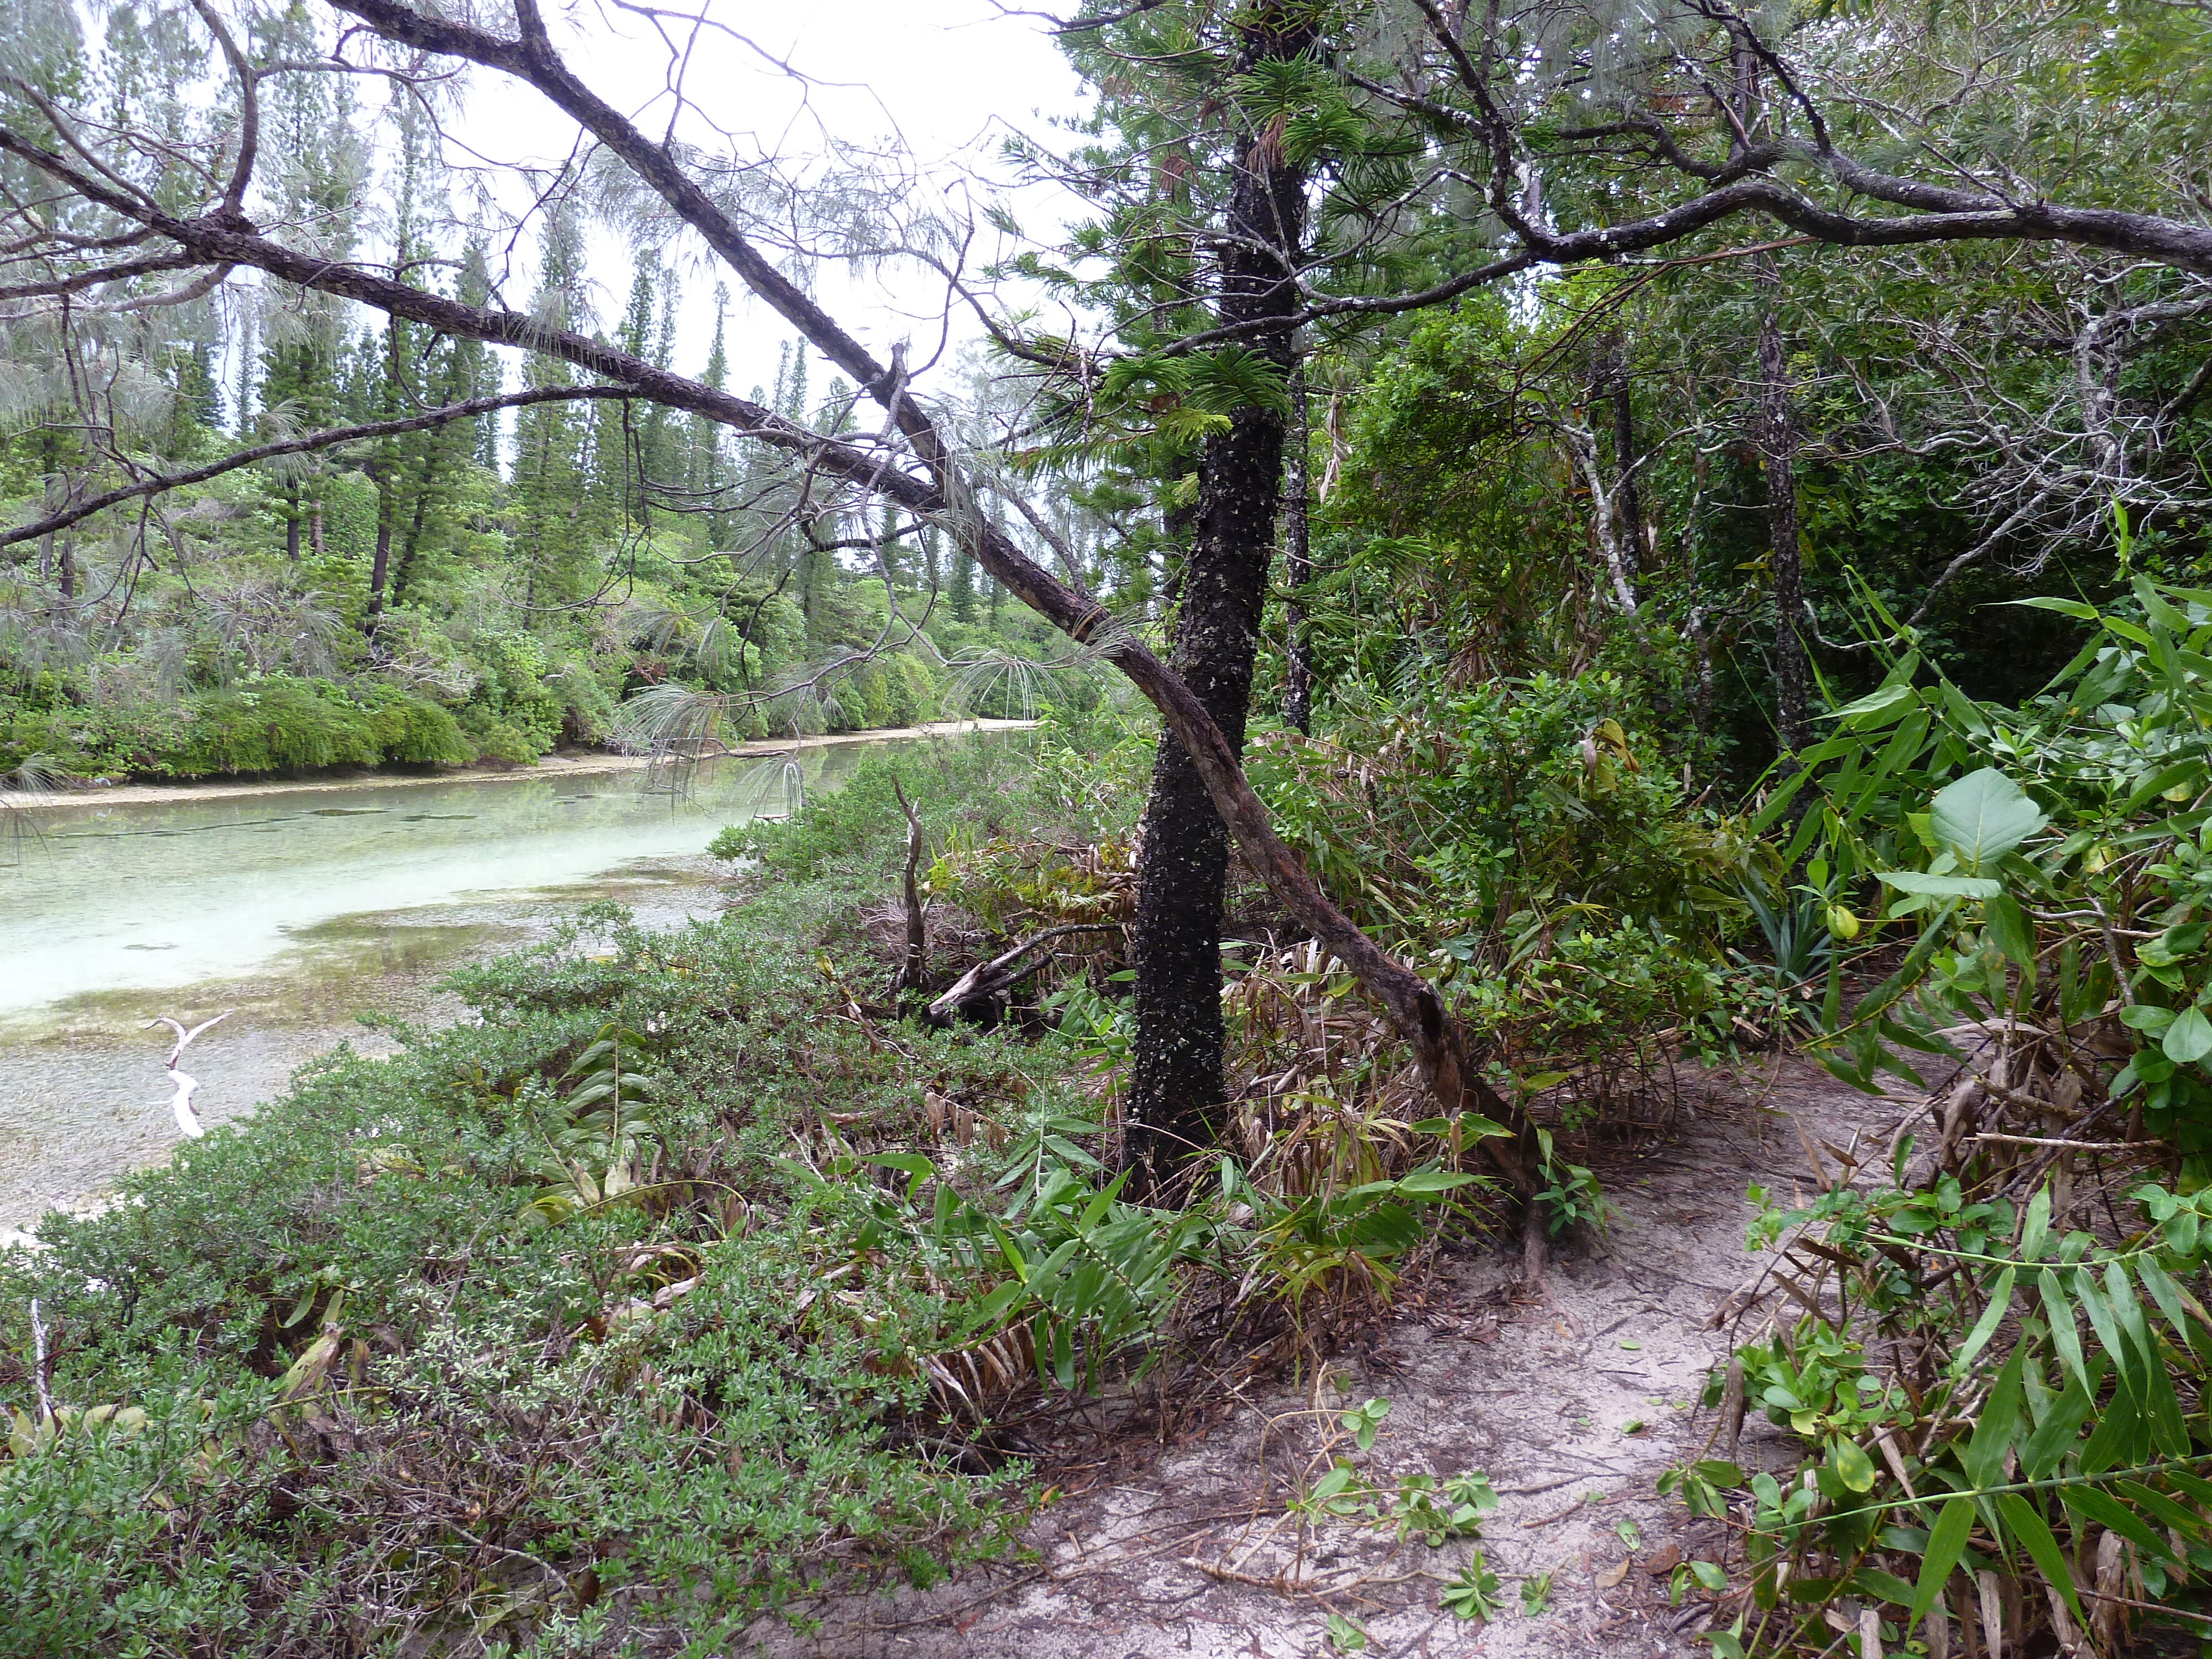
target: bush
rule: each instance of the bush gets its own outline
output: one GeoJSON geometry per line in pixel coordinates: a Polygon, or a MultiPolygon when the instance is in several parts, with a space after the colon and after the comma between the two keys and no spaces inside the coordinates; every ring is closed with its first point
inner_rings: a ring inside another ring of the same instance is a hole
{"type": "Polygon", "coordinates": [[[1594,672],[1428,690],[1399,702],[1374,695],[1346,698],[1328,742],[1278,734],[1256,744],[1254,781],[1276,812],[1280,830],[1360,922],[1423,960],[1504,1066],[1520,1073],[1633,1059],[1657,1030],[1724,1043],[1737,1006],[1752,991],[1729,966],[1724,947],[1746,927],[1753,909],[1741,893],[1772,896],[1775,856],[1737,820],[1693,806],[1638,721],[1643,711],[1632,687],[1612,673],[1594,672]]]}
{"type": "Polygon", "coordinates": [[[358,690],[328,680],[251,675],[228,689],[187,696],[173,705],[123,703],[82,707],[64,703],[52,708],[0,713],[0,761],[12,766],[30,754],[50,754],[62,771],[76,775],[141,774],[181,778],[374,765],[387,760],[421,764],[459,763],[473,757],[451,714],[422,697],[374,684],[358,690]]]}
{"type": "Polygon", "coordinates": [[[781,822],[757,820],[720,831],[708,850],[721,859],[754,858],[778,874],[794,880],[812,880],[841,862],[884,859],[890,842],[903,848],[907,825],[893,786],[902,787],[935,836],[941,836],[955,817],[978,834],[993,835],[1024,827],[1035,745],[1012,733],[930,744],[904,743],[865,757],[837,792],[809,802],[803,811],[781,822]]]}

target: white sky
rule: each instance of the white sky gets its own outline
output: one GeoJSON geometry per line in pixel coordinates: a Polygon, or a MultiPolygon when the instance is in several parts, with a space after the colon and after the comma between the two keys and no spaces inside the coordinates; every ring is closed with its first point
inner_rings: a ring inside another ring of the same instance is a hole
{"type": "MultiPolygon", "coordinates": [[[[678,130],[692,143],[742,158],[817,152],[824,135],[870,145],[898,135],[925,176],[948,190],[971,175],[1005,179],[1000,147],[1012,130],[1048,137],[1051,119],[1080,112],[1079,83],[1038,19],[1003,15],[989,0],[708,0],[707,15],[787,63],[813,83],[804,86],[723,34],[700,33],[684,79],[689,98],[727,137],[692,119],[678,130]]],[[[555,40],[581,78],[656,137],[667,125],[666,50],[647,21],[599,4],[576,4],[551,22],[555,40]]],[[[696,240],[681,263],[684,302],[673,368],[695,374],[703,368],[712,331],[712,292],[719,276],[734,296],[727,337],[733,391],[773,383],[781,345],[796,332],[706,256],[696,240]]],[[[891,267],[863,277],[832,264],[817,271],[816,295],[827,309],[883,359],[897,339],[910,338],[917,363],[937,349],[944,285],[922,270],[891,267]]],[[[568,155],[575,128],[532,90],[489,71],[476,70],[455,137],[490,160],[555,164],[568,155]]],[[[626,304],[633,270],[630,248],[611,234],[593,237],[590,262],[598,325],[611,331],[626,304]]],[[[1064,200],[1034,191],[1014,199],[1025,229],[1050,237],[1067,212],[1064,200]]],[[[955,316],[948,365],[981,330],[965,314],[955,316]]],[[[818,399],[831,372],[817,359],[810,372],[810,400],[818,399]]],[[[532,273],[520,271],[511,302],[526,300],[532,273]]],[[[996,241],[986,226],[981,248],[996,241]]]]}

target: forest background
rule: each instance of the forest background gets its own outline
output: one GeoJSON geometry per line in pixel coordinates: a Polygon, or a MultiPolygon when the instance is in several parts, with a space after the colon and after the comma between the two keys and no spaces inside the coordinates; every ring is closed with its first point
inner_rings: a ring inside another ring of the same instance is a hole
{"type": "Polygon", "coordinates": [[[1547,1247],[1605,1216],[1577,1142],[1676,1062],[1807,1041],[1850,1083],[1905,1082],[1940,1127],[1754,1233],[1793,1261],[1803,1317],[1741,1344],[1708,1403],[1787,1426],[1802,1468],[1687,1464],[1669,1488],[1727,1537],[1690,1575],[1723,1655],[2013,1631],[2114,1648],[2138,1612],[2187,1621],[2212,1557],[2202,1200],[2212,1146],[2212,601],[2204,523],[2212,418],[2212,79],[2200,6],[2022,7],[1133,3],[1053,22],[1095,101],[1075,128],[1012,142],[1004,165],[1085,204],[1062,234],[923,198],[895,149],[763,156],[716,132],[682,68],[708,18],[618,7],[666,42],[672,78],[649,117],[599,103],[574,70],[595,23],[349,0],[331,11],[28,8],[8,46],[9,328],[8,761],[27,777],[531,757],[562,736],[666,750],[965,708],[1049,712],[1034,750],[880,767],[793,825],[728,836],[774,896],[711,928],[654,939],[607,916],[464,981],[483,1016],[376,1066],[348,1058],[9,1268],[5,1382],[27,1393],[0,1491],[27,1541],[0,1563],[52,1611],[43,1639],[372,1651],[415,1628],[538,1648],[713,1645],[832,1569],[916,1577],[1002,1542],[1020,1468],[963,1462],[1039,1391],[1169,1387],[1191,1328],[1258,1351],[1358,1316],[1493,1189],[1539,1287],[1547,1247]],[[467,64],[533,86],[591,136],[495,226],[448,204],[446,112],[467,64]],[[838,368],[818,398],[805,349],[754,398],[674,363],[677,258],[705,249],[838,368]],[[965,378],[863,346],[816,302],[814,272],[903,261],[989,337],[965,378]],[[587,224],[636,244],[619,322],[579,301],[587,224]],[[491,278],[494,234],[532,253],[514,296],[491,278]]]}

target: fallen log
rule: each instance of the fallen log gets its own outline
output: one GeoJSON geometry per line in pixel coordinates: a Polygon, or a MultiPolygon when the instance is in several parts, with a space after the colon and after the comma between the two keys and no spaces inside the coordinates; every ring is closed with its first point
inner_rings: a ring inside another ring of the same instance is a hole
{"type": "Polygon", "coordinates": [[[1075,933],[1121,930],[1124,923],[1107,922],[1061,924],[1034,934],[990,960],[975,966],[927,1006],[926,1016],[933,1024],[948,1024],[972,1004],[985,1002],[1006,991],[1032,969],[1022,964],[1052,940],[1075,933]]]}

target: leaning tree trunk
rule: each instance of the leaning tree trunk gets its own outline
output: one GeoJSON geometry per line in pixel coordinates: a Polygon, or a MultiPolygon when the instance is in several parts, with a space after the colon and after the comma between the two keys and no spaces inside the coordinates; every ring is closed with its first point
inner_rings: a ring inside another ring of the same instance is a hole
{"type": "MultiPolygon", "coordinates": [[[[1219,951],[1230,839],[1199,772],[1176,734],[1162,732],[1145,823],[1133,946],[1138,1032],[1123,1151],[1134,1192],[1149,1193],[1190,1152],[1212,1143],[1224,1094],[1219,951]]],[[[1203,447],[1194,532],[1185,566],[1171,665],[1237,754],[1242,750],[1281,487],[1285,421],[1279,409],[1248,405],[1203,447]]],[[[1244,338],[1287,372],[1291,365],[1296,292],[1292,264],[1303,228],[1304,169],[1287,158],[1273,135],[1242,133],[1235,142],[1231,194],[1220,255],[1218,315],[1224,325],[1282,319],[1244,338]]],[[[1300,8],[1269,5],[1243,30],[1239,73],[1267,58],[1294,58],[1311,44],[1314,30],[1300,8]]]]}

